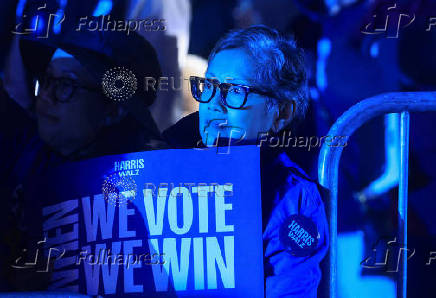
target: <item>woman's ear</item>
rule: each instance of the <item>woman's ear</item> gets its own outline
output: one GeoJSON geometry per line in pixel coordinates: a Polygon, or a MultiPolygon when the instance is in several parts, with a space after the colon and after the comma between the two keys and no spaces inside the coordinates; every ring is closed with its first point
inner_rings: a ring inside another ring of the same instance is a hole
{"type": "Polygon", "coordinates": [[[295,112],[295,103],[292,99],[292,101],[280,102],[277,105],[276,115],[274,121],[273,126],[274,132],[278,133],[278,132],[284,128],[293,120],[295,112]]]}

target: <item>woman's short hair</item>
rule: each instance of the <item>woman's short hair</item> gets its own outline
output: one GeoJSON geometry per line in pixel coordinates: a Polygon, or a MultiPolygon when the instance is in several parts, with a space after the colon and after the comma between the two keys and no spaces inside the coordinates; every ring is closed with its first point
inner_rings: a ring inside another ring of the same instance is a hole
{"type": "Polygon", "coordinates": [[[307,85],[307,78],[303,50],[298,48],[294,39],[283,35],[276,30],[263,25],[249,26],[251,27],[231,31],[218,41],[211,53],[209,57],[209,62],[213,59],[215,55],[221,51],[228,49],[241,48],[245,49],[249,55],[253,57],[256,62],[256,76],[253,80],[257,87],[265,91],[270,92],[276,96],[272,100],[277,101],[279,105],[293,100],[295,104],[294,118],[303,118],[306,112],[308,106],[307,85]]]}

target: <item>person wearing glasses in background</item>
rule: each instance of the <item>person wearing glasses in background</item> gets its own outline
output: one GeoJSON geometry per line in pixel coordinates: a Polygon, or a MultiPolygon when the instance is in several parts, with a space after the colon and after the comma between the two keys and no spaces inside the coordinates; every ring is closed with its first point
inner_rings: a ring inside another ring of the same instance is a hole
{"type": "MultiPolygon", "coordinates": [[[[306,74],[302,51],[296,45],[294,41],[265,26],[258,25],[230,32],[219,41],[209,56],[205,78],[197,77],[190,77],[192,96],[200,103],[198,112],[184,118],[163,133],[164,137],[171,146],[176,148],[203,147],[226,145],[258,144],[259,135],[266,132],[270,135],[278,135],[291,127],[294,122],[303,117],[308,104],[306,74]]],[[[269,146],[261,146],[261,178],[263,225],[265,286],[266,297],[316,297],[321,275],[319,264],[325,255],[328,247],[328,229],[324,206],[315,181],[309,178],[291,159],[286,152],[286,148],[273,148],[269,146]],[[296,218],[303,230],[311,230],[316,243],[306,250],[297,248],[281,234],[285,226],[290,218],[296,218]]]]}
{"type": "MultiPolygon", "coordinates": [[[[157,78],[161,76],[160,66],[154,49],[145,39],[136,34],[125,35],[121,32],[107,31],[103,33],[89,31],[77,32],[72,29],[62,33],[58,39],[22,40],[23,58],[27,70],[34,79],[36,88],[33,108],[26,112],[19,104],[20,98],[12,98],[0,83],[0,191],[3,207],[0,213],[0,251],[2,255],[0,259],[0,291],[40,290],[44,283],[37,279],[42,276],[37,274],[24,281],[25,274],[20,271],[12,271],[10,266],[14,261],[18,252],[24,247],[24,234],[17,225],[28,220],[29,216],[22,213],[24,192],[26,191],[26,183],[46,168],[68,161],[74,161],[111,154],[118,154],[157,149],[165,146],[155,123],[148,109],[157,95],[153,90],[145,91],[139,79],[136,92],[129,98],[122,100],[115,100],[105,95],[102,88],[102,79],[105,72],[116,67],[124,67],[132,71],[137,78],[148,76],[157,78]],[[48,63],[39,63],[46,55],[48,63]]],[[[125,81],[113,84],[129,84],[125,81]]],[[[114,87],[121,90],[123,86],[114,87]]]]}

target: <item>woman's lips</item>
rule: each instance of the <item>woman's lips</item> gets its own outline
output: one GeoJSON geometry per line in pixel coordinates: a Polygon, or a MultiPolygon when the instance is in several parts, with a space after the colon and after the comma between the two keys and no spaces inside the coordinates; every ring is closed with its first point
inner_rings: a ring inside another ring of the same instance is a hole
{"type": "Polygon", "coordinates": [[[226,127],[228,127],[228,123],[226,119],[210,119],[212,120],[207,120],[204,129],[204,131],[208,131],[206,130],[211,127],[215,129],[222,129],[226,127]]]}
{"type": "Polygon", "coordinates": [[[235,135],[240,134],[243,130],[242,128],[231,125],[230,125],[226,119],[213,119],[211,120],[207,120],[205,125],[204,128],[204,132],[208,132],[208,129],[213,129],[218,132],[223,133],[223,137],[225,135],[231,136],[232,134],[235,135]]]}

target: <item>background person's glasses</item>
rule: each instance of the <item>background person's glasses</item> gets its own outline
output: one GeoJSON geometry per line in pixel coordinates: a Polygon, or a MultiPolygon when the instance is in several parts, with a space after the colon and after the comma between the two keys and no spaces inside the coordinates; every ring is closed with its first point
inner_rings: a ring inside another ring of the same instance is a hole
{"type": "Polygon", "coordinates": [[[35,94],[37,97],[40,93],[41,89],[48,90],[52,85],[53,89],[51,91],[54,95],[57,102],[65,103],[70,102],[73,94],[77,88],[85,89],[91,91],[98,92],[101,90],[95,87],[82,85],[72,79],[63,77],[57,78],[51,75],[45,74],[37,80],[35,87],[35,94]]]}
{"type": "Polygon", "coordinates": [[[248,93],[255,93],[266,96],[271,97],[275,96],[271,93],[262,91],[254,87],[239,84],[227,83],[220,83],[217,79],[200,78],[202,77],[191,76],[190,79],[191,92],[195,100],[201,103],[208,103],[215,95],[218,88],[220,90],[220,94],[221,102],[226,106],[233,109],[239,109],[243,108],[247,101],[248,93]]]}

